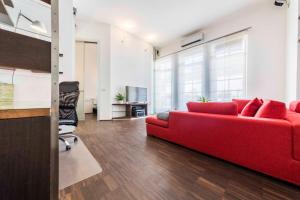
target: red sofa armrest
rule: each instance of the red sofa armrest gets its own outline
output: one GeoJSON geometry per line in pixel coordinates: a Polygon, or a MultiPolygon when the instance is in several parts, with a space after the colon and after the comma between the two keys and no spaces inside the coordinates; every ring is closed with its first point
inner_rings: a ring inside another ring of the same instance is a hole
{"type": "Polygon", "coordinates": [[[293,139],[293,155],[294,159],[300,161],[300,113],[299,113],[288,111],[287,116],[286,115],[287,120],[291,123],[292,127],[293,139]]]}
{"type": "Polygon", "coordinates": [[[293,151],[294,159],[298,160],[299,162],[300,160],[300,124],[296,125],[293,128],[293,151]]]}
{"type": "Polygon", "coordinates": [[[158,116],[148,116],[146,119],[146,123],[149,124],[150,124],[166,128],[168,128],[169,123],[168,122],[168,121],[161,120],[156,117],[158,116]]]}

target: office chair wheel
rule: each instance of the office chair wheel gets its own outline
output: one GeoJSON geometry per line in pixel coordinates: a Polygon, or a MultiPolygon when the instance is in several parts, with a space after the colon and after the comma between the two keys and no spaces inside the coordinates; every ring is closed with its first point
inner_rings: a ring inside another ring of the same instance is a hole
{"type": "Polygon", "coordinates": [[[75,137],[74,139],[74,143],[77,143],[78,142],[78,138],[75,137]]]}
{"type": "Polygon", "coordinates": [[[67,151],[71,150],[71,146],[69,145],[66,146],[66,151],[67,151]]]}

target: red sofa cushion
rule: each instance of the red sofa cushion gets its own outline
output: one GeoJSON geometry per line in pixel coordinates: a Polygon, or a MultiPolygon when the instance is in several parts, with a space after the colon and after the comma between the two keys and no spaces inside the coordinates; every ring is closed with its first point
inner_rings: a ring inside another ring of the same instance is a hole
{"type": "Polygon", "coordinates": [[[241,116],[254,117],[256,113],[263,104],[263,101],[258,99],[259,98],[254,98],[256,99],[251,100],[244,108],[241,113],[241,116]]]}
{"type": "Polygon", "coordinates": [[[264,103],[258,111],[255,116],[255,117],[262,118],[281,119],[285,119],[286,117],[286,113],[287,111],[285,103],[277,101],[270,100],[270,101],[264,103]]]}
{"type": "Polygon", "coordinates": [[[295,112],[300,113],[300,101],[293,101],[290,103],[290,107],[289,107],[291,111],[295,112]]]}
{"type": "Polygon", "coordinates": [[[197,102],[188,102],[187,104],[188,110],[189,112],[204,113],[213,114],[232,115],[238,115],[238,113],[237,104],[233,102],[209,102],[205,103],[197,102]]]}
{"type": "Polygon", "coordinates": [[[232,99],[232,101],[236,103],[238,107],[238,113],[241,113],[244,108],[251,100],[249,99],[232,99]]]}
{"type": "Polygon", "coordinates": [[[166,128],[168,128],[169,124],[168,121],[161,120],[159,119],[155,116],[150,116],[146,118],[146,122],[147,124],[151,124],[166,128]]]}

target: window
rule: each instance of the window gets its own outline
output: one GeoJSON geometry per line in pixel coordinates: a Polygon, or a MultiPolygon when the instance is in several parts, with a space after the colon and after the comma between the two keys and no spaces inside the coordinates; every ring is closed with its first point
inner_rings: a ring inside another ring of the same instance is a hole
{"type": "Polygon", "coordinates": [[[227,38],[224,40],[216,42],[210,45],[210,50],[209,85],[210,86],[209,95],[210,100],[215,101],[229,101],[233,98],[240,98],[245,96],[246,78],[245,80],[246,60],[247,57],[246,52],[246,41],[245,36],[241,36],[237,37],[236,36],[232,38],[227,38]]]}
{"type": "Polygon", "coordinates": [[[204,57],[203,48],[194,48],[192,49],[178,54],[178,76],[177,74],[178,80],[178,101],[177,99],[178,104],[177,108],[180,110],[186,110],[186,103],[189,101],[199,101],[200,97],[205,95],[204,92],[204,57]]]}
{"type": "Polygon", "coordinates": [[[160,59],[156,61],[154,71],[154,102],[155,112],[161,112],[171,110],[172,106],[172,61],[171,57],[167,57],[167,58],[160,59]]]}
{"type": "Polygon", "coordinates": [[[245,32],[237,34],[202,45],[188,49],[156,61],[154,76],[155,95],[154,93],[155,113],[168,110],[174,108],[180,110],[186,110],[186,103],[190,101],[198,101],[202,96],[212,101],[229,101],[234,98],[242,98],[246,96],[246,75],[247,53],[247,35],[245,32]]]}

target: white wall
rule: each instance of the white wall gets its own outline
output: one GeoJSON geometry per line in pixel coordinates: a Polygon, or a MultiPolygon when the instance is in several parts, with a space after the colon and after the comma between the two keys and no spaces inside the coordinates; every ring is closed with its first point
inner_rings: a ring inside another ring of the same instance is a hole
{"type": "Polygon", "coordinates": [[[59,50],[63,55],[64,56],[60,58],[60,62],[59,66],[60,72],[64,72],[60,76],[60,81],[74,81],[75,79],[75,20],[73,14],[73,0],[62,0],[64,1],[59,1],[59,29],[60,33],[59,38],[59,50]]]}
{"type": "MultiPolygon", "coordinates": [[[[203,29],[205,35],[205,39],[209,40],[249,27],[253,28],[248,32],[249,37],[247,76],[247,97],[256,97],[285,100],[285,83],[286,79],[285,72],[286,30],[286,7],[275,7],[272,1],[250,8],[248,8],[232,15],[210,26],[203,29]]],[[[180,43],[179,40],[159,50],[161,55],[162,56],[180,49],[180,43]]]]}
{"type": "MultiPolygon", "coordinates": [[[[33,73],[27,70],[16,70],[14,76],[14,82],[13,80],[14,88],[14,101],[19,102],[35,102],[41,105],[46,105],[50,107],[51,101],[51,78],[50,74],[42,73],[33,73]]],[[[13,71],[0,69],[0,83],[6,83],[11,84],[12,82],[13,71]]]]}
{"type": "MultiPolygon", "coordinates": [[[[298,47],[297,52],[298,50],[297,66],[298,71],[297,84],[298,88],[297,89],[297,99],[300,99],[300,20],[296,20],[298,21],[298,39],[297,37],[298,41],[297,40],[298,44],[298,47]]],[[[298,0],[293,0],[296,1],[297,1],[298,5],[298,16],[300,16],[300,4],[298,0]]]]}
{"type": "Polygon", "coordinates": [[[287,38],[286,55],[287,58],[286,63],[286,96],[288,101],[294,100],[298,98],[300,98],[300,93],[296,91],[299,89],[299,83],[300,79],[298,67],[298,33],[298,1],[296,0],[291,0],[290,2],[290,6],[287,11],[287,28],[286,26],[287,31],[286,40],[287,38]]]}
{"type": "Polygon", "coordinates": [[[148,89],[148,100],[151,106],[152,81],[153,63],[153,48],[151,45],[136,37],[115,27],[111,27],[111,80],[112,102],[115,102],[115,95],[119,92],[125,94],[125,86],[144,87],[148,89]]]}
{"type": "Polygon", "coordinates": [[[98,120],[110,120],[112,117],[111,94],[111,76],[110,64],[111,60],[110,49],[110,25],[89,20],[82,19],[76,21],[77,26],[76,33],[76,39],[78,40],[87,41],[98,42],[99,55],[98,58],[98,82],[97,89],[98,93],[97,104],[98,114],[97,116],[98,120]]]}
{"type": "Polygon", "coordinates": [[[110,120],[112,117],[112,105],[115,96],[118,91],[123,90],[126,85],[145,87],[149,88],[148,95],[151,100],[151,78],[153,62],[152,46],[148,44],[139,38],[110,25],[85,19],[76,20],[77,27],[76,40],[98,42],[98,51],[99,55],[98,68],[98,115],[98,120],[110,120]]]}

